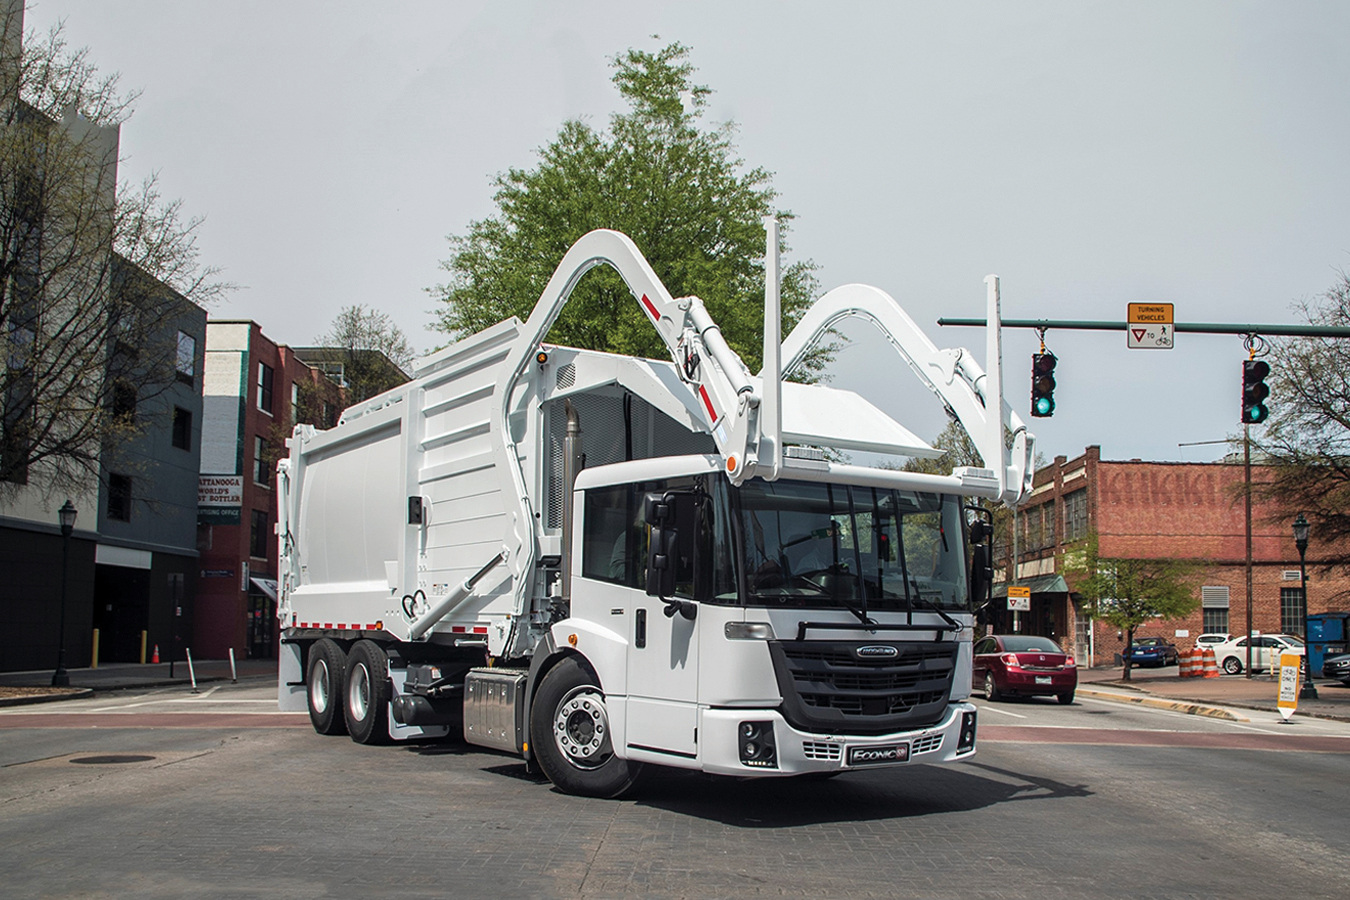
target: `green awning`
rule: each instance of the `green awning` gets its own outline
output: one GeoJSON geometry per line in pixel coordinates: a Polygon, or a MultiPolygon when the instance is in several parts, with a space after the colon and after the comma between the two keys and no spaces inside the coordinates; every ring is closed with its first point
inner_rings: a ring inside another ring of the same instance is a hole
{"type": "MultiPolygon", "coordinates": [[[[1029,587],[1032,594],[1045,593],[1068,593],[1069,589],[1063,577],[1057,574],[1050,574],[1021,579],[1015,583],[1018,585],[1029,587]]],[[[1007,598],[1007,582],[994,585],[992,591],[993,598],[1007,598]]]]}

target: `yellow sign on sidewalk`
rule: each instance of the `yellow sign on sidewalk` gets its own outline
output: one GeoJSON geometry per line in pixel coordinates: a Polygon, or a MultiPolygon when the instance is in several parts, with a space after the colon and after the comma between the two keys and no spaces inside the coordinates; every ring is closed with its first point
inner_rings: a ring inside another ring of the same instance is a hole
{"type": "Polygon", "coordinates": [[[1279,658],[1279,694],[1277,702],[1277,706],[1282,717],[1287,721],[1297,709],[1302,656],[1290,653],[1280,653],[1279,658]]]}

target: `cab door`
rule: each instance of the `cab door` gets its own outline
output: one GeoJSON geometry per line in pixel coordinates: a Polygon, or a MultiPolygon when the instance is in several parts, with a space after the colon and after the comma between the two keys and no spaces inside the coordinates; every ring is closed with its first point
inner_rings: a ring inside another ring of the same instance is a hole
{"type": "Polygon", "coordinates": [[[627,743],[630,749],[653,752],[676,759],[697,759],[698,683],[700,645],[698,621],[700,606],[697,576],[702,498],[690,493],[664,493],[670,508],[669,521],[662,527],[675,530],[674,553],[668,563],[674,567],[674,590],[666,597],[650,595],[644,592],[634,596],[630,635],[628,682],[627,743]]]}

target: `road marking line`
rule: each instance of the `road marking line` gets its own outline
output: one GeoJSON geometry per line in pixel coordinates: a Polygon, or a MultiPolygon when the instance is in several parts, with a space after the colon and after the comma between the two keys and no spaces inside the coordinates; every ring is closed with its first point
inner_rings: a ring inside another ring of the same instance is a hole
{"type": "Polygon", "coordinates": [[[1021,719],[1026,719],[1027,716],[1015,713],[1002,709],[988,705],[982,705],[981,708],[982,709],[1021,719]]]}

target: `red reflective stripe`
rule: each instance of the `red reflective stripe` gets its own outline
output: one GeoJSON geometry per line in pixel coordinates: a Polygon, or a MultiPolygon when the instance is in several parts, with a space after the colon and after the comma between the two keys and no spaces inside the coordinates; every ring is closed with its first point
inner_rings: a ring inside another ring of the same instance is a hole
{"type": "Polygon", "coordinates": [[[482,626],[473,628],[473,633],[478,634],[487,634],[487,628],[482,626]]]}
{"type": "Polygon", "coordinates": [[[346,630],[347,628],[346,623],[339,623],[335,626],[337,630],[346,630]]]}
{"type": "Polygon", "coordinates": [[[378,630],[376,625],[372,623],[366,625],[366,630],[372,630],[370,631],[378,630]]]}
{"type": "Polygon", "coordinates": [[[657,309],[645,293],[641,298],[642,303],[646,308],[653,319],[659,321],[660,315],[657,309]]]}
{"type": "Polygon", "coordinates": [[[326,623],[322,626],[326,629],[330,629],[332,628],[332,624],[330,623],[326,623]]]}
{"type": "Polygon", "coordinates": [[[711,421],[716,422],[718,417],[710,398],[705,388],[701,384],[699,387],[699,394],[707,410],[711,421]]]}

